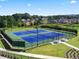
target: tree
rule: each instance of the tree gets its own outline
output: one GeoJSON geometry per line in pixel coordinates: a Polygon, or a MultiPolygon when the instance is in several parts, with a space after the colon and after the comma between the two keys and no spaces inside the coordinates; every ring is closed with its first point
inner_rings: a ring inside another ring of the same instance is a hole
{"type": "Polygon", "coordinates": [[[4,17],[0,16],[0,28],[2,28],[6,27],[6,25],[4,17]]]}

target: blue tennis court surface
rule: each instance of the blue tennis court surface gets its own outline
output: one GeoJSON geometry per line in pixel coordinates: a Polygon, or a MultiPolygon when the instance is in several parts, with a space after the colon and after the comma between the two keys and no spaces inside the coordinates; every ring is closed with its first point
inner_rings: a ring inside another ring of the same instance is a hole
{"type": "Polygon", "coordinates": [[[40,30],[40,29],[38,30],[19,31],[19,32],[13,32],[13,34],[15,34],[16,36],[20,36],[20,35],[36,34],[31,36],[21,36],[21,39],[26,41],[26,42],[29,42],[29,43],[39,42],[44,40],[48,40],[48,39],[54,39],[54,38],[63,37],[66,35],[62,33],[58,33],[58,32],[52,32],[47,30],[40,30]],[[39,32],[37,33],[37,32],[39,32]],[[39,33],[39,34],[38,34],[39,33]]]}
{"type": "Polygon", "coordinates": [[[37,42],[44,40],[53,39],[60,36],[64,36],[64,34],[52,32],[44,34],[33,35],[35,36],[30,36],[22,37],[22,39],[31,43],[35,42],[39,41],[37,42]]]}
{"type": "Polygon", "coordinates": [[[47,30],[27,30],[29,31],[24,31],[14,32],[14,34],[18,36],[28,34],[34,34],[35,33],[36,35],[37,31],[39,33],[43,32],[47,32],[47,30]]]}

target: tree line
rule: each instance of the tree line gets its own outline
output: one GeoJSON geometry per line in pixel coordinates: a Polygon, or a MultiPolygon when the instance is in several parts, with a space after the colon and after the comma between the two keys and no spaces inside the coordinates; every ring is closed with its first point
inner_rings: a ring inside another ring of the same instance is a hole
{"type": "Polygon", "coordinates": [[[53,20],[57,20],[62,18],[71,19],[79,19],[79,15],[63,15],[49,16],[41,16],[35,15],[31,15],[27,13],[22,14],[20,13],[16,13],[16,14],[4,16],[0,16],[0,28],[10,27],[15,26],[19,26],[21,23],[22,18],[23,19],[27,19],[25,20],[30,19],[31,21],[34,20],[36,21],[35,24],[41,23],[43,19],[44,20],[48,20],[47,21],[53,20]],[[38,19],[38,23],[37,21],[38,19]]]}

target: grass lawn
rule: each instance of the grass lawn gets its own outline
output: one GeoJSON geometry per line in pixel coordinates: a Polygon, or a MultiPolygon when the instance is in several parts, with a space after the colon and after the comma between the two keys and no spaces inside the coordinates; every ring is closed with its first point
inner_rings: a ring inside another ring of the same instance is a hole
{"type": "Polygon", "coordinates": [[[47,45],[46,45],[35,48],[28,50],[25,51],[27,52],[37,54],[47,55],[51,56],[64,57],[65,53],[70,49],[68,46],[61,44],[53,45],[49,44],[47,45]]]}
{"type": "Polygon", "coordinates": [[[50,26],[58,26],[68,28],[75,29],[79,30],[79,24],[47,24],[50,26]]]}
{"type": "Polygon", "coordinates": [[[13,32],[18,31],[29,30],[36,29],[33,27],[15,27],[13,28],[8,28],[7,27],[6,32],[13,32]]]}
{"type": "MultiPolygon", "coordinates": [[[[30,53],[39,54],[52,56],[63,57],[64,57],[65,54],[70,48],[65,45],[61,44],[53,45],[49,44],[47,45],[46,45],[35,48],[28,50],[26,50],[26,54],[28,51],[30,53]]],[[[4,47],[1,41],[0,42],[0,48],[4,48],[4,47]]],[[[27,59],[29,57],[26,57],[22,56],[22,59],[27,59]]],[[[16,56],[17,58],[21,58],[21,56],[17,55],[16,56]]],[[[29,59],[32,59],[30,56],[29,59]]],[[[12,55],[14,54],[9,54],[12,55]]]]}
{"type": "MultiPolygon", "coordinates": [[[[67,43],[68,43],[79,48],[79,32],[78,32],[78,36],[71,39],[67,43]]],[[[78,29],[78,28],[77,28],[78,29]]],[[[79,30],[78,31],[79,31],[79,30]]]]}
{"type": "Polygon", "coordinates": [[[69,40],[68,43],[79,48],[79,37],[78,36],[74,38],[69,40]]]}
{"type": "Polygon", "coordinates": [[[4,48],[4,46],[2,42],[1,41],[0,39],[0,48],[4,48]]]}

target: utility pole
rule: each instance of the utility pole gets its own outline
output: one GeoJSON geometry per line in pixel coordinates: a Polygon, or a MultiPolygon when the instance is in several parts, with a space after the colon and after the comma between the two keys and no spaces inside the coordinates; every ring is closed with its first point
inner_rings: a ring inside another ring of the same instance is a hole
{"type": "Polygon", "coordinates": [[[37,23],[36,26],[37,24],[36,29],[37,27],[37,47],[38,45],[38,20],[40,19],[36,19],[37,23]]]}

